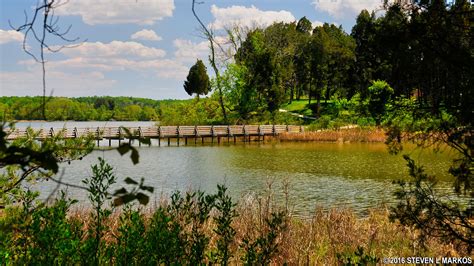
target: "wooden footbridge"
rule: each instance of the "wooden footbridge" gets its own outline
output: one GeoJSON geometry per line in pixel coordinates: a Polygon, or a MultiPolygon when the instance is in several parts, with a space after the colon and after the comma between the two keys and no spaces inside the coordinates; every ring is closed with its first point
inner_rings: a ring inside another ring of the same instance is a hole
{"type": "Polygon", "coordinates": [[[175,139],[178,146],[181,139],[188,145],[188,139],[193,139],[195,144],[199,138],[203,144],[206,139],[210,139],[212,143],[216,140],[219,144],[222,139],[227,139],[227,142],[240,140],[245,141],[258,140],[264,140],[266,136],[277,136],[282,133],[299,133],[304,131],[303,126],[287,125],[216,125],[214,126],[167,126],[145,127],[124,127],[66,128],[54,128],[34,130],[23,128],[14,129],[8,132],[7,139],[12,140],[28,136],[33,133],[34,138],[40,141],[55,136],[66,138],[91,137],[97,140],[98,147],[101,140],[107,140],[110,147],[112,144],[112,140],[118,140],[119,144],[122,140],[147,139],[158,139],[158,145],[161,145],[161,140],[167,140],[169,146],[171,139],[175,139]]]}

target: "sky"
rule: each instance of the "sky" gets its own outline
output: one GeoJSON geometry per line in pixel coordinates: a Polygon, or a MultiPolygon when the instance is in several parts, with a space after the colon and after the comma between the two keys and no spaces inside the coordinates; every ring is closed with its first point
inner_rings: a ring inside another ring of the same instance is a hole
{"type": "MultiPolygon", "coordinates": [[[[200,33],[198,24],[191,11],[192,0],[70,0],[55,10],[55,16],[59,19],[57,24],[63,31],[72,26],[67,35],[71,39],[79,38],[75,43],[81,44],[66,48],[54,53],[45,52],[47,95],[75,97],[98,95],[129,96],[156,99],[182,99],[191,98],[184,92],[183,83],[191,66],[199,59],[208,62],[209,45],[200,33]]],[[[223,30],[233,25],[265,27],[275,22],[288,22],[297,21],[305,15],[316,26],[325,22],[341,25],[346,32],[350,32],[357,16],[362,9],[379,9],[383,0],[245,0],[203,0],[196,7],[196,11],[205,25],[214,30],[217,35],[223,34],[223,30]]],[[[41,65],[22,49],[24,34],[11,29],[24,24],[26,13],[30,19],[38,0],[0,0],[0,96],[29,96],[42,95],[42,84],[41,65]]],[[[67,44],[59,38],[48,36],[47,43],[53,50],[67,44]]],[[[27,49],[35,55],[39,54],[38,43],[27,37],[27,49]]],[[[208,66],[208,72],[212,77],[212,69],[208,66]]]]}

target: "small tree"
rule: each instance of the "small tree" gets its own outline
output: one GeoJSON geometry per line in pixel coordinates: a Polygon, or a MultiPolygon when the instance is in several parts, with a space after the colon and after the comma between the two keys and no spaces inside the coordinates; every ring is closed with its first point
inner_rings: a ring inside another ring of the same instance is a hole
{"type": "Polygon", "coordinates": [[[211,89],[210,86],[209,77],[207,74],[207,70],[202,61],[201,60],[197,60],[196,64],[191,67],[186,81],[184,83],[184,88],[186,92],[191,96],[194,92],[199,98],[199,95],[205,95],[209,93],[211,89]]]}
{"type": "Polygon", "coordinates": [[[386,105],[389,101],[394,93],[394,91],[387,82],[379,80],[372,82],[372,86],[368,87],[369,95],[369,111],[374,119],[376,120],[377,125],[380,125],[381,120],[386,111],[386,105]]]}

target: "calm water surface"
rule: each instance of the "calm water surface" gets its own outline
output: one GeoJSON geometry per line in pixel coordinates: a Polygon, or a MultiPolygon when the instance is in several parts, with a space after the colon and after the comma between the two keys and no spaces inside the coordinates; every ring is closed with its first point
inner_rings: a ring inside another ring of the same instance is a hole
{"type": "MultiPolygon", "coordinates": [[[[182,146],[177,147],[175,143],[159,147],[155,146],[139,148],[140,163],[134,166],[128,156],[121,157],[116,150],[96,151],[81,160],[62,165],[60,172],[64,182],[80,184],[82,179],[91,174],[90,165],[97,163],[97,157],[102,156],[114,167],[118,179],[122,180],[128,176],[137,179],[144,177],[146,184],[155,187],[154,200],[169,196],[173,191],[180,190],[199,189],[209,192],[215,192],[218,183],[227,185],[232,196],[236,199],[250,195],[256,196],[262,195],[271,182],[275,200],[280,203],[284,203],[283,188],[284,181],[289,181],[289,203],[295,213],[305,215],[319,206],[326,208],[337,207],[349,207],[363,214],[367,209],[385,203],[393,203],[393,192],[396,186],[392,185],[392,181],[408,177],[406,164],[401,155],[389,155],[384,144],[350,143],[320,143],[274,142],[264,143],[211,144],[182,146]]],[[[440,178],[440,187],[448,191],[450,178],[447,172],[454,153],[447,151],[436,153],[410,149],[404,152],[425,165],[429,174],[433,174],[440,178]]],[[[54,189],[55,184],[50,181],[38,183],[35,187],[46,196],[54,189]]],[[[67,187],[68,194],[86,203],[86,196],[83,191],[67,187]]],[[[123,124],[123,122],[108,122],[107,126],[144,126],[153,125],[153,122],[123,124]]],[[[87,127],[92,122],[67,122],[68,126],[87,127]]],[[[65,122],[57,122],[57,127],[62,127],[65,122]]],[[[51,127],[51,122],[41,126],[51,127]]]]}

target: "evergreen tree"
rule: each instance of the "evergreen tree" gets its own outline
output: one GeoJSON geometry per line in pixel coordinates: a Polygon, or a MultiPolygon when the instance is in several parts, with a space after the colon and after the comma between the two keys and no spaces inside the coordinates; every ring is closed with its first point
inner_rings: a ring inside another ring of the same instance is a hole
{"type": "Polygon", "coordinates": [[[195,94],[199,97],[199,95],[205,95],[209,93],[211,89],[210,87],[209,76],[207,75],[207,71],[202,61],[198,59],[195,65],[193,65],[190,69],[187,79],[184,83],[184,88],[186,92],[190,95],[195,94]]]}

